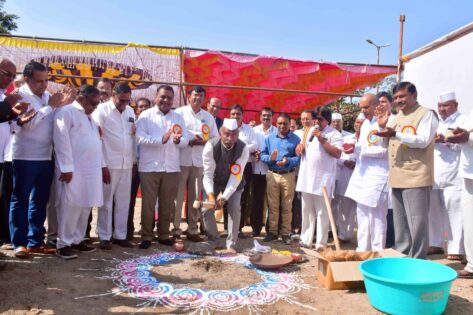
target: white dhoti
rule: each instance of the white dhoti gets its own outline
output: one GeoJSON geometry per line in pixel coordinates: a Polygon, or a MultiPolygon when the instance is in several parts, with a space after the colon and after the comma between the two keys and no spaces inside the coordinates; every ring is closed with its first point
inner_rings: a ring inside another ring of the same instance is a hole
{"type": "Polygon", "coordinates": [[[385,246],[387,226],[387,213],[388,193],[384,191],[381,195],[377,206],[373,207],[367,206],[360,203],[357,204],[357,221],[358,225],[357,236],[357,251],[377,251],[382,250],[385,246]]]}
{"type": "Polygon", "coordinates": [[[316,250],[327,245],[328,235],[330,223],[329,225],[328,211],[325,204],[324,197],[312,194],[302,192],[302,214],[301,237],[301,242],[305,245],[309,247],[312,245],[315,229],[317,229],[316,242],[316,250]]]}
{"type": "Polygon", "coordinates": [[[109,240],[113,237],[114,239],[121,240],[126,239],[128,214],[129,210],[130,194],[132,173],[132,169],[109,169],[111,180],[110,184],[103,184],[103,191],[104,201],[103,206],[98,209],[97,233],[100,240],[109,240]],[[112,215],[113,217],[113,229],[112,226],[112,215]]]}
{"type": "Polygon", "coordinates": [[[457,255],[461,255],[465,254],[463,242],[463,218],[462,211],[460,206],[461,202],[461,190],[447,189],[433,189],[430,193],[429,229],[429,238],[430,246],[439,247],[444,247],[444,241],[447,240],[448,250],[448,254],[457,255]]]}

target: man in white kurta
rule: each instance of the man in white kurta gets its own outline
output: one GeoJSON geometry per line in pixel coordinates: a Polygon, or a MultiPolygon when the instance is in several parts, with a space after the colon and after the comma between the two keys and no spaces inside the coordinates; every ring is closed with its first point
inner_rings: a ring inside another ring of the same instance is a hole
{"type": "MultiPolygon", "coordinates": [[[[351,199],[344,196],[355,165],[353,154],[349,154],[342,152],[341,158],[337,160],[336,180],[334,197],[332,200],[332,208],[334,212],[334,217],[336,221],[338,237],[341,242],[349,242],[353,236],[356,210],[356,203],[351,199]]],[[[356,141],[355,135],[342,129],[343,125],[343,119],[341,113],[332,113],[332,127],[338,130],[342,136],[344,145],[354,145],[356,141]]]]}
{"type": "Polygon", "coordinates": [[[356,165],[351,178],[347,189],[346,196],[357,202],[357,221],[358,225],[357,238],[358,242],[357,251],[377,251],[385,248],[385,242],[387,225],[386,220],[388,205],[388,169],[387,142],[373,134],[380,130],[375,112],[378,105],[379,101],[376,95],[368,93],[361,98],[359,104],[361,111],[366,118],[361,127],[359,141],[356,145],[355,151],[356,165]]]}
{"type": "Polygon", "coordinates": [[[342,137],[338,131],[330,126],[331,120],[331,114],[329,110],[323,109],[316,115],[317,125],[311,128],[309,132],[310,136],[308,140],[303,144],[303,148],[299,173],[296,190],[302,193],[302,214],[301,245],[307,247],[311,247],[317,222],[317,228],[316,249],[319,250],[325,247],[328,239],[329,225],[328,213],[324,200],[323,188],[325,187],[330,199],[333,195],[335,184],[336,160],[340,158],[343,141],[342,137]]]}
{"type": "Polygon", "coordinates": [[[132,247],[132,244],[126,239],[127,233],[127,222],[129,207],[132,172],[133,163],[136,158],[133,139],[135,127],[135,115],[133,110],[129,105],[131,97],[131,88],[125,83],[121,83],[116,85],[112,94],[112,98],[108,101],[99,105],[93,116],[95,122],[101,129],[104,159],[106,164],[105,172],[109,171],[110,183],[104,182],[104,205],[98,209],[97,229],[100,242],[100,248],[106,250],[111,249],[111,238],[113,237],[115,243],[123,247],[132,247]]]}
{"type": "Polygon", "coordinates": [[[158,213],[159,217],[158,224],[158,243],[172,247],[173,241],[170,237],[170,223],[171,215],[174,210],[180,169],[180,149],[188,146],[188,133],[184,127],[185,123],[181,115],[172,110],[174,91],[169,85],[161,85],[158,89],[155,101],[156,105],[142,112],[137,122],[136,139],[140,149],[140,158],[138,167],[140,176],[142,190],[141,235],[142,241],[139,249],[146,249],[150,247],[153,239],[153,227],[156,203],[159,197],[158,213]]]}
{"type": "Polygon", "coordinates": [[[99,92],[94,86],[82,86],[76,101],[58,111],[55,116],[53,136],[56,160],[56,164],[59,170],[58,197],[60,201],[58,216],[58,226],[57,255],[64,259],[72,259],[78,256],[71,250],[73,249],[83,252],[90,252],[96,249],[83,243],[83,238],[87,225],[88,218],[92,207],[103,205],[102,176],[102,168],[103,164],[102,153],[102,145],[98,127],[91,118],[91,114],[99,103],[99,92]]]}
{"type": "Polygon", "coordinates": [[[473,202],[473,111],[471,111],[461,128],[456,128],[452,133],[452,135],[447,138],[447,142],[454,143],[460,143],[462,144],[460,165],[458,174],[463,180],[463,186],[461,200],[461,208],[463,213],[464,231],[464,243],[466,258],[466,265],[464,269],[457,271],[459,278],[466,278],[473,279],[473,225],[470,223],[473,222],[473,210],[472,206],[473,202]]]}
{"type": "Polygon", "coordinates": [[[188,99],[189,105],[178,108],[175,112],[182,116],[185,122],[185,127],[190,137],[189,145],[181,149],[180,156],[180,163],[181,171],[179,176],[179,180],[175,211],[173,221],[174,228],[172,233],[179,236],[182,232],[180,228],[181,214],[185,195],[187,190],[187,219],[188,223],[187,234],[187,240],[198,242],[204,240],[199,236],[198,225],[198,221],[200,217],[200,210],[193,207],[195,200],[200,200],[202,188],[203,166],[202,156],[204,147],[208,140],[218,137],[218,132],[215,120],[211,114],[202,108],[205,98],[205,91],[201,86],[196,86],[191,91],[188,99]]]}
{"type": "Polygon", "coordinates": [[[439,126],[437,130],[434,154],[434,177],[435,183],[430,193],[429,230],[430,253],[443,253],[445,237],[448,241],[448,259],[457,260],[461,260],[464,254],[463,237],[463,225],[462,214],[460,205],[461,201],[462,180],[458,175],[458,170],[460,162],[461,149],[461,145],[446,142],[446,139],[453,130],[464,125],[466,117],[458,112],[458,105],[454,92],[445,92],[440,95],[438,104],[439,122],[439,126]]]}

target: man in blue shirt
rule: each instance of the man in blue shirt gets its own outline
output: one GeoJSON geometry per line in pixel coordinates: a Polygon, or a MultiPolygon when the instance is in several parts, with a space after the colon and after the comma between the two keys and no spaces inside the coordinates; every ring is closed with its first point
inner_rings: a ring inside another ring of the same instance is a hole
{"type": "Polygon", "coordinates": [[[283,242],[289,245],[291,241],[290,237],[292,214],[292,205],[295,189],[295,171],[300,162],[300,157],[296,155],[295,150],[301,139],[291,132],[289,128],[290,124],[290,118],[287,114],[283,113],[278,116],[277,123],[278,132],[270,135],[266,139],[260,156],[260,160],[268,165],[269,170],[266,175],[268,204],[269,212],[269,230],[263,241],[267,242],[278,239],[278,235],[281,234],[283,242]],[[282,219],[280,231],[278,231],[278,224],[280,213],[282,219]]]}

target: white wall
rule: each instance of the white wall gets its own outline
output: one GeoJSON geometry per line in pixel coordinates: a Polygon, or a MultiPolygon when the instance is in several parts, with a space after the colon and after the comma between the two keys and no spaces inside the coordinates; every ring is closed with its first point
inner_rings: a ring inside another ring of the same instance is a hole
{"type": "Polygon", "coordinates": [[[410,81],[416,85],[418,92],[418,100],[421,105],[436,109],[438,100],[438,95],[443,92],[451,90],[456,92],[460,112],[467,114],[473,109],[473,32],[469,34],[405,63],[405,69],[403,77],[403,81],[410,81]]]}

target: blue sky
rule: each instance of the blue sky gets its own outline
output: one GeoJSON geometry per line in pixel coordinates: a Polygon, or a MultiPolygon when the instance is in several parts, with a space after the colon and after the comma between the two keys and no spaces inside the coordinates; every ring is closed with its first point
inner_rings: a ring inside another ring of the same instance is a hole
{"type": "Polygon", "coordinates": [[[17,35],[122,42],[131,42],[158,45],[193,47],[242,52],[301,59],[364,63],[376,63],[376,48],[365,42],[368,38],[379,44],[391,43],[391,47],[381,50],[381,64],[396,64],[399,39],[399,14],[405,14],[404,52],[410,52],[445,34],[473,21],[473,0],[369,1],[319,1],[299,0],[290,1],[244,0],[232,1],[202,0],[194,1],[180,0],[157,1],[93,0],[71,1],[45,0],[40,1],[26,0],[7,0],[4,8],[7,12],[19,15],[17,35]]]}

